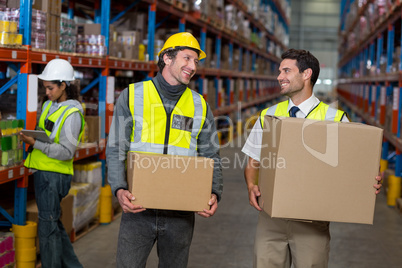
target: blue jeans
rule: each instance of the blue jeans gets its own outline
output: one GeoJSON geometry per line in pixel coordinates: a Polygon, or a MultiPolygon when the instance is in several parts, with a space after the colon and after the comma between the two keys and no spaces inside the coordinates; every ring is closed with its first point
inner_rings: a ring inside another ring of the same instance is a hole
{"type": "Polygon", "coordinates": [[[152,249],[155,242],[157,241],[157,252],[159,259],[159,268],[182,268],[187,267],[190,247],[193,235],[195,217],[194,212],[181,211],[159,210],[148,209],[148,210],[135,214],[131,213],[123,213],[121,220],[118,242],[117,253],[117,267],[143,268],[152,249]]]}
{"type": "Polygon", "coordinates": [[[60,202],[68,193],[71,186],[71,182],[72,176],[64,174],[39,170],[34,173],[34,179],[35,195],[39,213],[38,234],[41,258],[42,267],[47,268],[72,267],[70,268],[82,267],[75,254],[69,238],[60,220],[61,212],[60,202]]]}

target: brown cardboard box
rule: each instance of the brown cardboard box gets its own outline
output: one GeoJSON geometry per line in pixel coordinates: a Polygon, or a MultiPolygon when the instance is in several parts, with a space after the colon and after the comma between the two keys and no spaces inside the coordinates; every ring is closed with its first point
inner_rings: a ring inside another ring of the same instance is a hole
{"type": "MultiPolygon", "coordinates": [[[[60,16],[61,15],[62,7],[62,0],[50,0],[48,5],[50,5],[50,10],[49,12],[54,15],[60,16]]],[[[46,1],[48,0],[44,0],[42,1],[46,1]]]]}
{"type": "Polygon", "coordinates": [[[88,127],[88,142],[90,143],[99,141],[101,136],[100,131],[100,125],[101,127],[100,121],[100,117],[98,116],[85,116],[85,121],[88,127]]]}
{"type": "Polygon", "coordinates": [[[129,186],[129,190],[136,198],[133,204],[139,204],[146,208],[175,210],[188,211],[201,211],[204,209],[209,209],[208,202],[211,197],[213,166],[213,159],[198,157],[137,153],[131,152],[128,154],[127,167],[127,178],[129,186]]]}
{"type": "MultiPolygon", "coordinates": [[[[61,217],[60,219],[68,235],[70,235],[70,234],[72,230],[73,218],[73,208],[74,196],[72,195],[67,195],[67,196],[63,198],[60,204],[61,206],[61,217]]],[[[31,200],[27,202],[26,213],[27,211],[26,220],[27,220],[35,222],[38,222],[38,210],[37,205],[35,200],[31,200]]]]}
{"type": "MultiPolygon", "coordinates": [[[[55,0],[33,0],[32,3],[32,8],[34,9],[41,10],[46,12],[50,12],[49,11],[50,2],[55,0]]],[[[20,0],[8,0],[7,3],[7,7],[10,8],[20,8],[20,0]]]]}
{"type": "Polygon", "coordinates": [[[279,118],[266,116],[264,126],[261,155],[259,182],[261,192],[260,205],[271,217],[312,220],[373,224],[375,201],[376,197],[374,188],[375,178],[379,171],[383,130],[379,128],[362,124],[352,123],[337,123],[329,121],[316,121],[307,119],[289,118],[279,118]]]}
{"type": "Polygon", "coordinates": [[[124,58],[127,59],[138,59],[139,49],[139,47],[138,46],[130,45],[123,45],[124,53],[124,58]]]}
{"type": "Polygon", "coordinates": [[[101,24],[95,24],[91,23],[93,24],[76,24],[77,30],[77,34],[82,35],[101,35],[101,24]]]}

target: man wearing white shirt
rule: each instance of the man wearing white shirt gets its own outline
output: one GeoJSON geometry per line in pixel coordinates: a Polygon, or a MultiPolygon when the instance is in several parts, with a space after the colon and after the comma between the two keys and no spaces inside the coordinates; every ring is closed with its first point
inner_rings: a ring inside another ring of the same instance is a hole
{"type": "MultiPolygon", "coordinates": [[[[256,122],[241,152],[249,156],[248,164],[245,170],[245,178],[249,194],[250,205],[260,211],[258,221],[254,249],[254,267],[289,267],[293,264],[294,268],[317,267],[328,267],[330,238],[329,222],[305,222],[276,218],[272,218],[262,210],[258,203],[258,198],[261,194],[258,185],[258,172],[260,164],[260,157],[263,123],[265,115],[303,118],[341,122],[349,122],[345,112],[331,107],[317,99],[313,93],[313,87],[318,78],[320,69],[319,62],[309,51],[291,49],[282,54],[282,61],[279,68],[279,74],[277,78],[281,88],[281,94],[290,98],[264,110],[256,122]]],[[[381,184],[375,184],[376,194],[380,192],[381,184]]],[[[377,175],[376,180],[380,181],[381,177],[377,175]]]]}

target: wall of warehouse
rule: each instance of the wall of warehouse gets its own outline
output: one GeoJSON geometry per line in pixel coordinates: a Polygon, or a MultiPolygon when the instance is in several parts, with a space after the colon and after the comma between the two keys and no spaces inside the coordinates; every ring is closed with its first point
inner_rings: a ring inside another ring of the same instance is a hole
{"type": "Polygon", "coordinates": [[[295,1],[291,1],[291,14],[290,37],[290,43],[289,48],[305,49],[310,51],[319,59],[321,66],[321,72],[315,88],[315,92],[325,94],[330,94],[336,85],[338,54],[338,34],[340,19],[340,0],[299,0],[295,1]]]}

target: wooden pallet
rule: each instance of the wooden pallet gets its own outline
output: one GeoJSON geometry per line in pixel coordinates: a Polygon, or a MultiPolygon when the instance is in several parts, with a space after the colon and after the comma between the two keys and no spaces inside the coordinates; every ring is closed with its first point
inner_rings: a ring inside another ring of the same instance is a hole
{"type": "Polygon", "coordinates": [[[76,241],[80,238],[92,231],[97,227],[100,225],[99,220],[98,219],[94,219],[88,223],[81,229],[77,231],[78,230],[73,229],[71,232],[70,236],[70,240],[72,243],[76,241]]]}
{"type": "Polygon", "coordinates": [[[402,212],[402,198],[397,198],[396,201],[396,207],[401,214],[402,212]]]}

